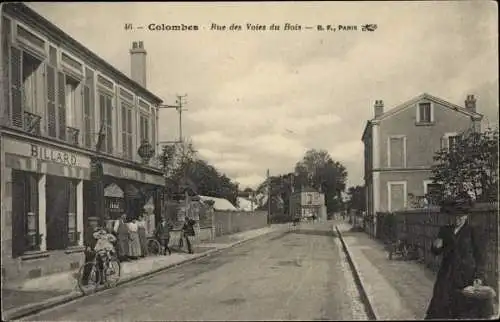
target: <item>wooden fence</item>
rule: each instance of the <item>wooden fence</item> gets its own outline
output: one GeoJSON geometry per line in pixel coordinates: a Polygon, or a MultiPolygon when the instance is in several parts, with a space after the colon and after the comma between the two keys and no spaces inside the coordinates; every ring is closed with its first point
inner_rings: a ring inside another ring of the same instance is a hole
{"type": "MultiPolygon", "coordinates": [[[[377,213],[377,238],[386,242],[394,241],[404,235],[410,242],[419,246],[419,260],[432,270],[436,272],[439,267],[441,256],[433,256],[430,250],[432,243],[436,237],[440,226],[450,224],[452,219],[450,216],[440,213],[438,208],[431,208],[427,209],[416,209],[397,212],[392,214],[382,213],[377,213]]],[[[486,204],[477,204],[472,211],[470,217],[470,221],[479,231],[481,248],[485,250],[486,264],[486,284],[494,287],[498,295],[498,248],[499,250],[498,237],[499,224],[498,215],[498,203],[490,203],[486,204]]]]}

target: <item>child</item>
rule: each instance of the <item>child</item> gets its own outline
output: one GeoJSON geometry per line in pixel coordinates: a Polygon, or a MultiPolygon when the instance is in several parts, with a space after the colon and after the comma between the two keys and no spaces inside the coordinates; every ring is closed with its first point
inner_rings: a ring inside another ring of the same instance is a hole
{"type": "Polygon", "coordinates": [[[104,229],[100,229],[95,232],[94,232],[93,236],[97,241],[96,245],[94,247],[95,252],[105,251],[114,254],[115,250],[113,243],[116,242],[116,238],[113,234],[109,233],[104,229]]]}

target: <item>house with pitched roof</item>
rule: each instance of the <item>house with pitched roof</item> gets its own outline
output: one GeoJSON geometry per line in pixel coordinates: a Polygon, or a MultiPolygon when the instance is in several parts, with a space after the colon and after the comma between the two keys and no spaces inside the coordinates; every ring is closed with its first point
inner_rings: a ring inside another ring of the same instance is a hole
{"type": "Polygon", "coordinates": [[[376,212],[389,212],[409,208],[411,196],[423,196],[438,188],[432,184],[431,175],[431,169],[435,153],[442,148],[448,148],[456,143],[456,137],[465,130],[471,130],[480,131],[482,116],[476,109],[476,100],[474,95],[467,95],[464,106],[459,106],[429,94],[424,93],[384,112],[383,100],[376,100],[374,106],[374,118],[367,121],[362,137],[364,145],[364,179],[366,188],[367,214],[371,219],[372,224],[371,233],[376,234],[376,212]]]}

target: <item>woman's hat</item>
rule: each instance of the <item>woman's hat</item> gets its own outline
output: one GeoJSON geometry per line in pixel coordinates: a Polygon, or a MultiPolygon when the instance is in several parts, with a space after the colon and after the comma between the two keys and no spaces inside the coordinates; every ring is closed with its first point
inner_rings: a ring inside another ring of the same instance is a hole
{"type": "Polygon", "coordinates": [[[444,201],[441,206],[441,212],[447,213],[451,215],[461,215],[469,213],[470,211],[473,207],[473,201],[471,197],[467,195],[467,197],[463,196],[461,196],[458,198],[444,201]]]}

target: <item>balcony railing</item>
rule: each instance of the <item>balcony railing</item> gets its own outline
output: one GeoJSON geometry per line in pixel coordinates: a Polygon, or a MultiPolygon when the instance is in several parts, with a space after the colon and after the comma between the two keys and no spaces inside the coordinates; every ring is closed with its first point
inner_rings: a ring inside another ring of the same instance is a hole
{"type": "Polygon", "coordinates": [[[30,134],[39,135],[41,134],[41,124],[40,126],[41,120],[41,116],[28,112],[25,111],[23,117],[24,115],[23,129],[30,134]]]}
{"type": "Polygon", "coordinates": [[[80,130],[72,127],[67,127],[66,130],[66,139],[69,144],[76,145],[78,146],[79,144],[79,138],[80,130]]]}

